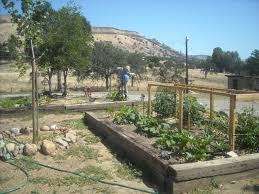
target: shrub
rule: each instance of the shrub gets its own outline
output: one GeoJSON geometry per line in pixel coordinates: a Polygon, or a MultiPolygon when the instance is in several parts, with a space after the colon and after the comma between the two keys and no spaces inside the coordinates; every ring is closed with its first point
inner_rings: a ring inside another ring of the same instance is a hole
{"type": "Polygon", "coordinates": [[[5,108],[11,108],[18,107],[31,106],[32,104],[32,99],[29,95],[28,97],[11,98],[4,98],[0,100],[0,107],[5,108]]]}
{"type": "Polygon", "coordinates": [[[154,101],[153,102],[153,108],[156,113],[160,116],[164,118],[177,115],[176,114],[176,92],[173,90],[163,88],[161,89],[160,89],[156,92],[154,101]]]}
{"type": "Polygon", "coordinates": [[[117,91],[112,91],[108,93],[107,98],[112,100],[113,101],[124,101],[125,100],[123,94],[121,92],[117,91]]]}
{"type": "Polygon", "coordinates": [[[246,149],[250,151],[251,152],[258,152],[259,150],[259,117],[258,117],[254,115],[254,111],[252,109],[248,109],[246,110],[245,110],[241,113],[238,114],[238,121],[236,129],[237,137],[237,146],[241,149],[246,149]]]}
{"type": "Polygon", "coordinates": [[[140,116],[136,108],[129,107],[123,106],[125,107],[122,107],[119,111],[114,114],[114,118],[113,121],[115,124],[133,124],[137,123],[138,119],[139,121],[140,116]]]}

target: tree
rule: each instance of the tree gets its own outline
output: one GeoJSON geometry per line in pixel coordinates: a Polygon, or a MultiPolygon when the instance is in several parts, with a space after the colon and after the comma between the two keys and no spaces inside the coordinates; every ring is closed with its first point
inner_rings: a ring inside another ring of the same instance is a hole
{"type": "Polygon", "coordinates": [[[38,139],[38,111],[37,88],[37,68],[36,61],[39,56],[35,53],[35,49],[42,43],[43,26],[46,19],[46,14],[48,13],[37,14],[38,12],[47,1],[31,0],[21,0],[21,6],[15,5],[15,1],[6,0],[2,0],[2,3],[12,17],[12,21],[17,24],[17,31],[18,37],[23,43],[22,45],[26,53],[21,53],[18,57],[16,61],[18,63],[22,62],[23,57],[28,55],[32,65],[32,109],[33,131],[33,143],[37,143],[38,139]],[[17,7],[21,7],[21,10],[18,10],[17,7]]]}
{"type": "Polygon", "coordinates": [[[206,80],[207,78],[208,73],[213,72],[215,72],[215,65],[212,61],[212,59],[209,55],[206,60],[201,62],[201,71],[204,72],[205,78],[206,80]]]}
{"type": "Polygon", "coordinates": [[[141,76],[142,73],[145,72],[146,68],[145,64],[146,64],[145,58],[143,54],[139,53],[129,53],[127,59],[127,63],[130,64],[131,67],[133,72],[137,74],[139,76],[141,76]]]}
{"type": "Polygon", "coordinates": [[[246,61],[246,65],[244,66],[248,74],[251,75],[258,76],[259,74],[259,50],[257,49],[255,49],[251,54],[251,55],[246,61]]]}
{"type": "Polygon", "coordinates": [[[212,59],[212,63],[216,64],[215,65],[216,71],[220,72],[220,73],[224,72],[224,71],[226,68],[226,64],[224,60],[224,54],[223,50],[219,47],[217,47],[213,49],[212,59]]]}
{"type": "Polygon", "coordinates": [[[109,79],[114,72],[115,72],[115,68],[119,66],[123,66],[126,62],[126,53],[122,50],[113,46],[111,42],[103,41],[99,41],[101,42],[95,42],[92,57],[92,66],[91,70],[94,74],[94,76],[100,77],[105,79],[106,87],[107,91],[109,87],[109,79]]]}
{"type": "Polygon", "coordinates": [[[64,83],[64,87],[63,96],[67,96],[67,78],[69,70],[73,70],[82,68],[82,66],[86,66],[90,64],[90,59],[93,39],[91,33],[91,27],[89,22],[80,13],[78,8],[74,5],[70,5],[62,8],[55,13],[51,22],[49,32],[47,36],[47,47],[49,50],[48,54],[49,54],[51,61],[48,63],[52,65],[51,67],[53,68],[53,64],[55,64],[55,70],[61,70],[63,73],[64,83]]]}

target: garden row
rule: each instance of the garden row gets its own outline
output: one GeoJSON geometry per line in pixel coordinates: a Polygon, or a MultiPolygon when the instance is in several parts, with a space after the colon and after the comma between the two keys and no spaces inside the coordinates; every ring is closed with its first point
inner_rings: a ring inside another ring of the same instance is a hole
{"type": "MultiPolygon", "coordinates": [[[[183,106],[184,123],[188,124],[188,119],[191,124],[191,130],[181,129],[177,128],[175,124],[166,122],[168,117],[176,117],[177,111],[177,101],[175,92],[164,88],[156,93],[153,103],[153,110],[157,117],[147,116],[142,114],[135,108],[124,107],[113,114],[113,122],[116,124],[133,124],[137,127],[136,132],[147,137],[155,137],[155,147],[161,150],[161,156],[165,159],[175,158],[179,163],[203,160],[207,160],[212,159],[218,156],[224,156],[229,149],[227,132],[228,128],[228,115],[223,112],[214,112],[212,121],[210,121],[209,114],[205,106],[199,104],[196,98],[185,94],[183,106]]],[[[237,153],[253,153],[259,151],[259,118],[254,115],[252,110],[246,110],[241,113],[237,113],[236,129],[237,133],[237,153]]]]}

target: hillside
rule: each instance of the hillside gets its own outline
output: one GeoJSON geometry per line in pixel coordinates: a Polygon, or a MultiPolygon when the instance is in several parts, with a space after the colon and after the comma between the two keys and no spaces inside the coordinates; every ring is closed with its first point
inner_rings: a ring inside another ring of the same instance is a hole
{"type": "Polygon", "coordinates": [[[180,54],[174,50],[164,44],[161,43],[155,39],[150,39],[140,35],[138,32],[132,31],[122,30],[114,28],[108,27],[93,27],[92,30],[95,41],[111,41],[113,45],[122,49],[127,50],[130,52],[136,52],[143,53],[146,55],[159,56],[163,57],[168,56],[180,56],[180,54]]]}
{"type": "MultiPolygon", "coordinates": [[[[146,55],[159,56],[163,57],[170,56],[180,56],[180,54],[166,45],[161,43],[155,39],[150,39],[140,35],[138,32],[123,30],[118,29],[110,27],[93,27],[92,30],[95,41],[110,41],[115,46],[124,50],[128,50],[130,52],[136,52],[143,53],[146,55]]],[[[15,33],[15,26],[12,24],[10,16],[0,16],[0,42],[7,41],[10,35],[15,33]]]]}

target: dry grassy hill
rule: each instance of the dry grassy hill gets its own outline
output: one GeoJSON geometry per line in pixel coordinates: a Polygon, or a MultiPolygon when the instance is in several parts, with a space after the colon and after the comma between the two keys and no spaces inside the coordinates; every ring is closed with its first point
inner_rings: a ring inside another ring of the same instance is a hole
{"type": "Polygon", "coordinates": [[[166,45],[159,42],[155,39],[149,39],[143,36],[141,36],[138,32],[123,30],[118,29],[109,27],[93,27],[92,30],[95,41],[111,41],[113,45],[122,49],[127,50],[130,52],[134,52],[143,53],[146,55],[155,56],[165,57],[166,56],[180,56],[180,54],[166,45]]]}
{"type": "MultiPolygon", "coordinates": [[[[145,55],[158,56],[164,57],[167,56],[180,56],[180,54],[166,45],[159,42],[155,39],[149,39],[141,35],[137,32],[124,30],[120,30],[115,28],[109,27],[93,27],[92,30],[95,41],[110,41],[115,46],[120,48],[124,50],[128,50],[130,52],[135,52],[144,53],[145,55]]],[[[15,33],[15,25],[12,24],[10,16],[0,16],[0,42],[6,42],[10,35],[15,33]]]]}

